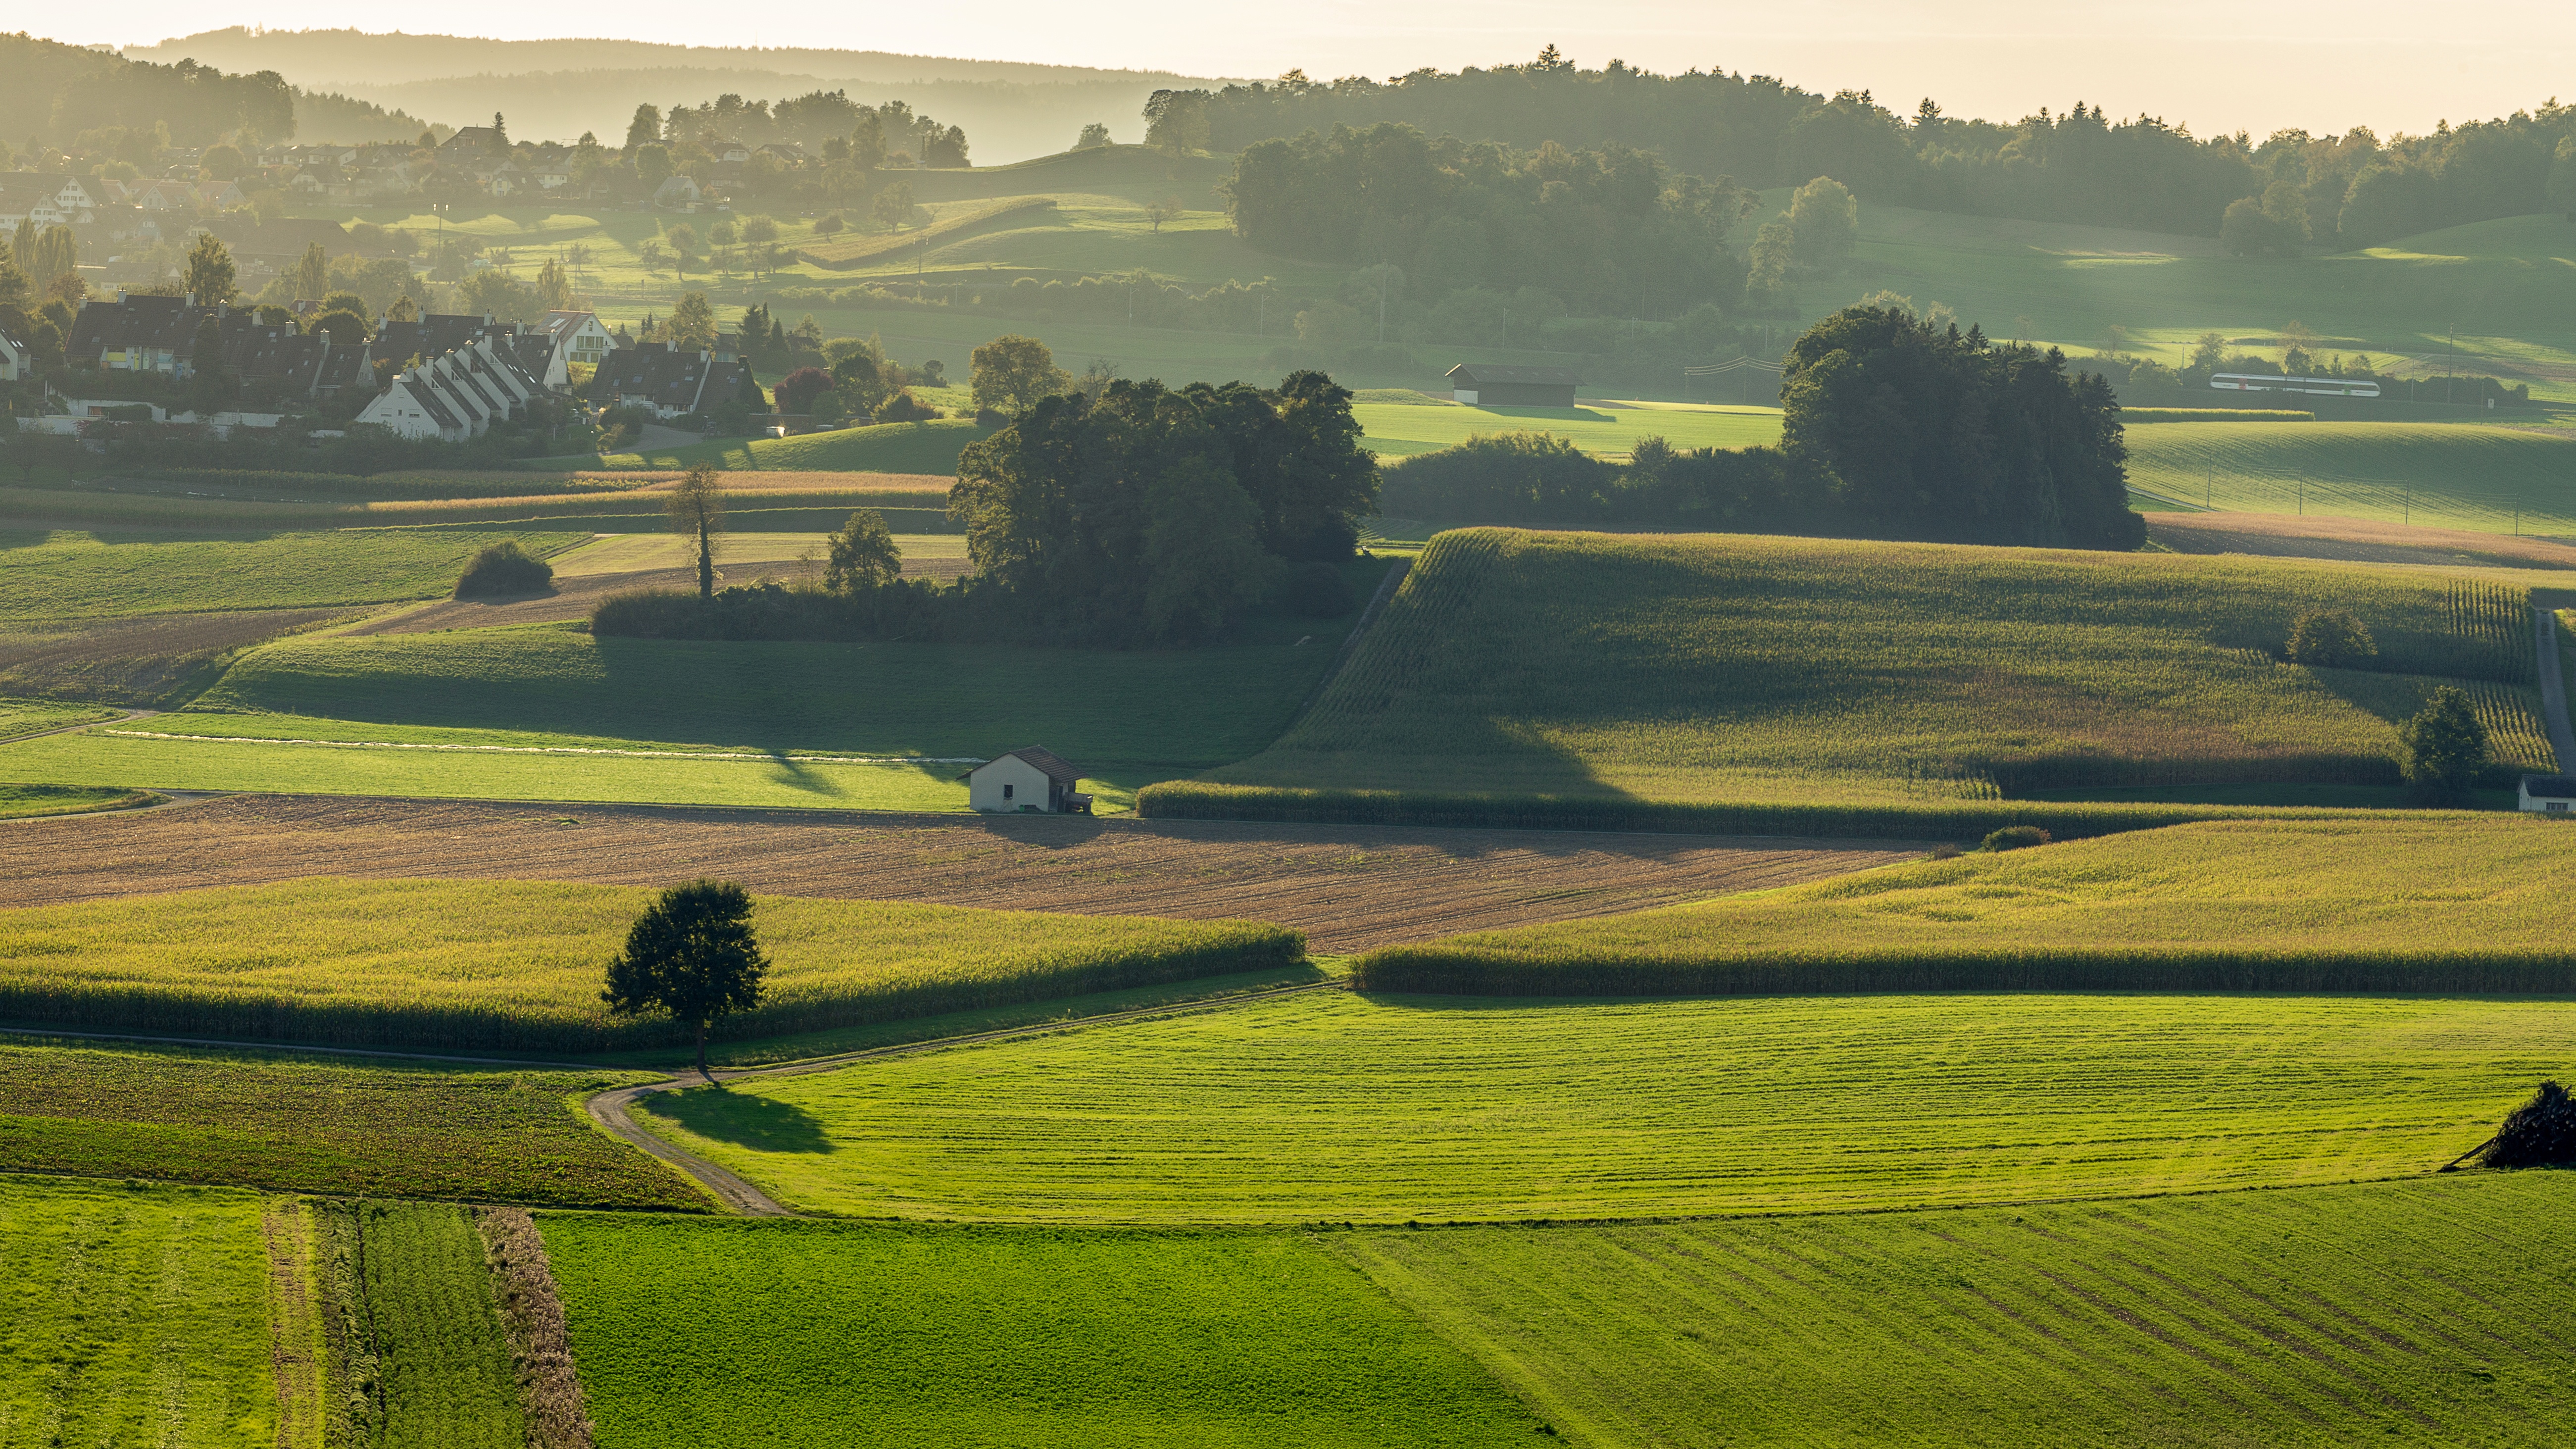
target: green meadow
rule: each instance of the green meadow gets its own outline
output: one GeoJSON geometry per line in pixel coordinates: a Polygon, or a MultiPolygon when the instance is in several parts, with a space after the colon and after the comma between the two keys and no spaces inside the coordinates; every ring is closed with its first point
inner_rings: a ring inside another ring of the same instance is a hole
{"type": "Polygon", "coordinates": [[[801,1210],[857,1216],[1012,1222],[1282,1223],[1617,1218],[1826,1211],[2140,1195],[2413,1176],[2470,1149],[2576,1047],[2576,1001],[2276,995],[1940,994],[1578,1003],[1323,992],[1211,1012],[654,1096],[639,1119],[801,1210]]]}
{"type": "Polygon", "coordinates": [[[2176,501],[2234,511],[2326,514],[2446,528],[2546,534],[2576,531],[2576,437],[2483,424],[2324,422],[2131,424],[2127,430],[2131,484],[2176,501]]]}
{"type": "Polygon", "coordinates": [[[77,813],[151,803],[156,797],[150,793],[111,786],[33,785],[0,784],[0,820],[77,813]]]}
{"type": "Polygon", "coordinates": [[[680,1442],[791,1449],[940,1444],[965,1449],[1051,1449],[1055,1446],[1477,1446],[1541,1440],[1539,1416],[1333,1256],[1294,1236],[1091,1231],[1009,1232],[798,1222],[689,1221],[550,1214],[540,1219],[601,1449],[643,1449],[680,1442]]]}
{"type": "Polygon", "coordinates": [[[0,740],[115,717],[118,711],[106,707],[80,702],[0,697],[0,740]]]}
{"type": "Polygon", "coordinates": [[[576,533],[371,531],[281,532],[258,536],[212,537],[143,533],[13,530],[0,533],[0,619],[102,618],[141,614],[369,604],[446,595],[469,557],[489,543],[512,538],[533,554],[558,551],[583,539],[576,533]]]}
{"type": "Polygon", "coordinates": [[[1568,439],[1590,453],[1624,457],[1641,437],[1659,436],[1676,449],[1741,447],[1778,444],[1782,417],[1778,408],[1700,406],[1646,402],[1585,402],[1572,409],[1473,406],[1425,397],[1418,403],[1358,402],[1353,411],[1365,430],[1365,445],[1387,459],[1463,444],[1471,435],[1538,431],[1568,439]]]}

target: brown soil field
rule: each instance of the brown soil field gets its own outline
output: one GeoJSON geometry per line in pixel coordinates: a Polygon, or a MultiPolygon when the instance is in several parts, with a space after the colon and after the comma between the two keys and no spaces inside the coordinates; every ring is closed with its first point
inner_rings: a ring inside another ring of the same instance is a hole
{"type": "Polygon", "coordinates": [[[1339,954],[1475,930],[1628,912],[1716,894],[1765,889],[1919,857],[1926,846],[1800,839],[1013,817],[991,819],[585,806],[543,806],[244,795],[213,797],[140,812],[0,823],[0,877],[14,906],[331,875],[368,878],[533,879],[658,886],[707,874],[737,880],[756,892],[1078,913],[1261,919],[1306,930],[1316,951],[1339,954]]]}
{"type": "Polygon", "coordinates": [[[2149,538],[2177,552],[2193,554],[2231,553],[2380,563],[2576,569],[2576,547],[2551,539],[2410,526],[2350,518],[2226,512],[2147,514],[2149,538]]]}
{"type": "Polygon", "coordinates": [[[0,629],[0,692],[107,700],[149,707],[202,681],[207,672],[232,652],[275,636],[353,615],[346,607],[161,615],[102,622],[14,623],[0,629]]]}

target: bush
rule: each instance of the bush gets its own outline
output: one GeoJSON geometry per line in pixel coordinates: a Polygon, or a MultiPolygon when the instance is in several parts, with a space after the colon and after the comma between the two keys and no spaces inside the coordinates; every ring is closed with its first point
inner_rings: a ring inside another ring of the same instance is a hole
{"type": "Polygon", "coordinates": [[[1327,562],[1308,562],[1292,566],[1285,573],[1281,588],[1281,605],[1288,614],[1311,618],[1337,618],[1350,612],[1356,602],[1355,594],[1339,569],[1327,562]]]}
{"type": "Polygon", "coordinates": [[[2493,1167],[2518,1167],[2560,1164],[2576,1161],[2576,1100],[2555,1080],[2540,1083],[2533,1097],[2508,1115],[2496,1135],[2481,1150],[2484,1164],[2493,1167]]]}
{"type": "Polygon", "coordinates": [[[2352,613],[2338,610],[2304,612],[2294,622],[2285,644],[2284,654],[2291,661],[2313,667],[2358,668],[2377,657],[2378,649],[2367,627],[2352,613]]]}
{"type": "Polygon", "coordinates": [[[2465,693],[2449,685],[2433,689],[2423,710],[2398,728],[2402,747],[2401,768],[2407,783],[2436,796],[2457,797],[2473,785],[2488,757],[2488,737],[2465,693]]]}
{"type": "Polygon", "coordinates": [[[878,423],[901,423],[933,420],[943,416],[940,410],[919,402],[907,388],[898,392],[877,410],[875,416],[878,423]]]}
{"type": "Polygon", "coordinates": [[[2000,828],[1986,835],[1980,848],[1987,852],[2001,852],[2050,844],[2052,838],[2048,831],[2038,826],[2025,824],[2000,828]]]}
{"type": "Polygon", "coordinates": [[[515,540],[504,540],[484,547],[471,559],[454,587],[453,598],[463,598],[543,592],[552,586],[551,565],[526,553],[515,540]]]}

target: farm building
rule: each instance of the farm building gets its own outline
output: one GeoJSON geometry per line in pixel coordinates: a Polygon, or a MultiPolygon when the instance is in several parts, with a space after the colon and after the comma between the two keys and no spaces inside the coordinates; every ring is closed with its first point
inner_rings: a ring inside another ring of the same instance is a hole
{"type": "Polygon", "coordinates": [[[969,807],[980,812],[1091,813],[1093,797],[1076,791],[1080,771],[1043,748],[1030,747],[1009,752],[980,766],[963,777],[969,785],[969,807]]]}
{"type": "Polygon", "coordinates": [[[2521,781],[2519,795],[2519,810],[2530,812],[2576,814],[2576,776],[2562,775],[2525,775],[2521,781]]]}
{"type": "Polygon", "coordinates": [[[1571,368],[1461,364],[1445,375],[1452,382],[1454,399],[1463,404],[1489,406],[1573,407],[1578,380],[1571,368]]]}

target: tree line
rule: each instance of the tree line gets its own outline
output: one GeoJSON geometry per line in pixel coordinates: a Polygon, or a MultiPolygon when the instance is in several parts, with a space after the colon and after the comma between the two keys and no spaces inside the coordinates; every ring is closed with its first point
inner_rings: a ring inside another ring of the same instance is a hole
{"type": "Polygon", "coordinates": [[[79,133],[118,126],[147,132],[165,124],[171,145],[202,146],[229,135],[259,141],[282,141],[295,131],[295,91],[276,72],[234,75],[189,59],[166,65],[126,60],[123,56],[21,35],[0,34],[0,136],[47,137],[66,143],[79,133]]]}

